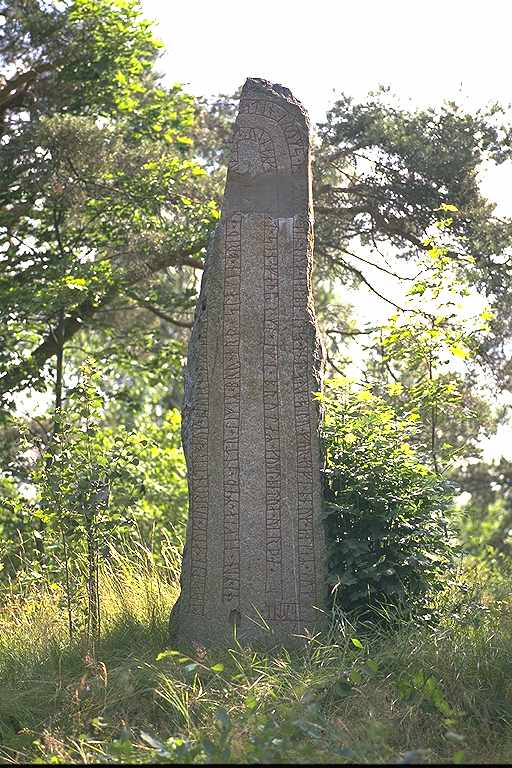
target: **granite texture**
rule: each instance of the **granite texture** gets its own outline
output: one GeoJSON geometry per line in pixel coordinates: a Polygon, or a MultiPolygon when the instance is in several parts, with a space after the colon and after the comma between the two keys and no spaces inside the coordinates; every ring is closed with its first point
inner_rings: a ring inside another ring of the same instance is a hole
{"type": "Polygon", "coordinates": [[[314,313],[311,290],[313,239],[309,120],[303,108],[287,88],[251,77],[244,85],[231,143],[230,161],[221,218],[210,241],[189,349],[185,383],[182,436],[189,474],[190,511],[181,580],[181,595],[171,615],[170,630],[173,640],[223,646],[232,642],[234,633],[241,644],[298,646],[306,635],[324,627],[327,592],[325,538],[321,519],[321,460],[318,431],[320,414],[311,393],[321,388],[323,353],[314,313]]]}

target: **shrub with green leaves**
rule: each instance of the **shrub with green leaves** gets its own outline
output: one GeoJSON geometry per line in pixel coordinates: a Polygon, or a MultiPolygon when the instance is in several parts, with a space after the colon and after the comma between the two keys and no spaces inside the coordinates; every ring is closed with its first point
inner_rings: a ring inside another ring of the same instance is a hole
{"type": "Polygon", "coordinates": [[[415,440],[420,429],[417,413],[398,416],[392,405],[366,388],[355,390],[344,379],[339,386],[332,380],[320,398],[324,407],[325,489],[325,520],[329,550],[329,579],[333,604],[345,611],[355,610],[365,616],[382,614],[382,606],[394,605],[408,612],[424,610],[429,591],[441,585],[441,576],[453,557],[454,542],[449,535],[446,518],[451,504],[450,487],[429,466],[415,440]]]}
{"type": "Polygon", "coordinates": [[[130,511],[141,491],[137,470],[140,460],[138,456],[148,442],[122,428],[112,437],[102,429],[103,401],[99,388],[99,375],[93,359],[89,359],[81,366],[79,382],[69,393],[68,409],[57,411],[54,430],[42,454],[42,459],[34,475],[40,497],[33,513],[42,523],[44,545],[39,565],[49,572],[53,569],[56,578],[63,577],[67,602],[70,636],[73,636],[73,604],[78,596],[77,604],[81,607],[79,595],[83,583],[87,596],[86,621],[88,637],[95,638],[100,629],[99,567],[102,554],[114,534],[127,530],[131,522],[130,511]]]}

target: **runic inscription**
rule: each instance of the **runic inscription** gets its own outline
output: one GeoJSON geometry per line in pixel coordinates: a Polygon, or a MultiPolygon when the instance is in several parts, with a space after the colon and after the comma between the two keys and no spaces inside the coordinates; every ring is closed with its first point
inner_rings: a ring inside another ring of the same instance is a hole
{"type": "Polygon", "coordinates": [[[304,309],[307,304],[310,288],[308,284],[308,222],[298,215],[294,220],[293,231],[293,374],[296,442],[297,448],[297,487],[299,586],[299,603],[301,607],[306,606],[314,600],[315,590],[315,563],[313,518],[314,472],[311,439],[311,410],[308,380],[310,365],[310,325],[304,309]]]}
{"type": "Polygon", "coordinates": [[[226,603],[240,605],[240,453],[239,449],[241,368],[239,351],[240,341],[240,293],[241,271],[241,231],[242,219],[240,215],[234,215],[226,222],[225,231],[224,271],[223,344],[224,397],[224,565],[223,580],[223,596],[226,603]]]}
{"type": "Polygon", "coordinates": [[[208,373],[206,363],[207,320],[205,315],[199,322],[198,345],[200,363],[198,372],[196,404],[192,418],[191,433],[192,438],[191,451],[193,470],[189,479],[191,506],[194,510],[194,515],[191,519],[191,538],[194,555],[191,572],[191,585],[190,608],[194,614],[202,614],[204,609],[205,585],[207,574],[207,558],[208,544],[207,533],[208,511],[208,373]]]}
{"type": "Polygon", "coordinates": [[[188,469],[190,510],[181,580],[181,595],[171,615],[170,632],[184,641],[222,645],[232,641],[234,631],[239,642],[272,645],[282,643],[291,647],[303,642],[299,637],[322,627],[327,593],[325,543],[320,516],[321,506],[319,415],[312,393],[321,387],[322,353],[311,296],[313,226],[310,187],[309,122],[303,108],[285,87],[250,78],[244,86],[230,147],[231,154],[221,219],[210,241],[187,361],[183,423],[183,440],[188,469]]]}
{"type": "Polygon", "coordinates": [[[279,418],[279,384],[278,380],[279,358],[279,311],[278,242],[279,222],[266,216],[264,234],[264,330],[263,357],[263,407],[264,425],[266,536],[266,595],[267,603],[273,599],[282,600],[281,493],[281,460],[279,418]]]}

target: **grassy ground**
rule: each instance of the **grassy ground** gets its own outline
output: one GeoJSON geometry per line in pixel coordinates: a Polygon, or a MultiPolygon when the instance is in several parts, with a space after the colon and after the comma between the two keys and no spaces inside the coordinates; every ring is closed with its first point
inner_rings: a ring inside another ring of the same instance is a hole
{"type": "Polygon", "coordinates": [[[512,580],[473,563],[459,586],[453,586],[442,598],[442,617],[433,627],[402,623],[392,635],[339,622],[328,639],[314,640],[300,653],[263,654],[235,646],[224,654],[165,648],[169,609],[177,594],[177,554],[169,552],[168,567],[157,571],[142,550],[136,558],[117,557],[102,578],[104,628],[94,659],[77,645],[70,648],[58,589],[33,589],[4,596],[0,609],[0,761],[8,763],[183,762],[449,763],[508,762],[512,761],[512,580]]]}

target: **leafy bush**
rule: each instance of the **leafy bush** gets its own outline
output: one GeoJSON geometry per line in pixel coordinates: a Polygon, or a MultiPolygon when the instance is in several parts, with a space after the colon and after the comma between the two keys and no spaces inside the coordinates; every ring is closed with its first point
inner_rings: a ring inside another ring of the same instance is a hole
{"type": "Polygon", "coordinates": [[[30,488],[33,498],[29,499],[13,492],[4,484],[0,511],[13,520],[10,528],[1,527],[2,518],[0,514],[0,559],[5,567],[0,569],[0,587],[7,587],[13,580],[21,590],[35,582],[57,591],[61,597],[63,611],[67,614],[70,638],[78,631],[93,640],[100,630],[99,572],[102,562],[111,560],[114,552],[129,543],[133,552],[139,545],[150,547],[154,558],[163,564],[169,545],[169,530],[178,547],[186,513],[187,488],[184,457],[180,445],[180,416],[174,408],[161,414],[160,423],[152,423],[143,416],[128,430],[124,425],[108,426],[108,402],[101,385],[101,375],[95,360],[89,357],[82,366],[76,386],[69,390],[65,407],[56,412],[53,432],[43,437],[31,433],[23,422],[18,423],[20,448],[31,457],[30,488]]]}
{"type": "Polygon", "coordinates": [[[415,413],[400,418],[391,404],[364,388],[356,392],[345,382],[340,386],[328,386],[325,394],[317,396],[323,401],[325,415],[323,433],[325,444],[325,520],[329,546],[329,579],[333,603],[346,611],[355,609],[363,615],[372,614],[385,604],[397,606],[409,612],[423,609],[429,589],[441,586],[440,576],[451,560],[454,544],[448,533],[446,518],[450,505],[450,487],[427,464],[415,442],[419,429],[419,419],[415,413]]]}

